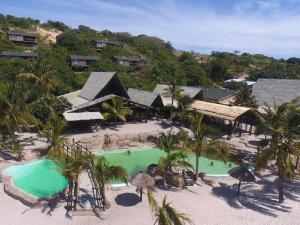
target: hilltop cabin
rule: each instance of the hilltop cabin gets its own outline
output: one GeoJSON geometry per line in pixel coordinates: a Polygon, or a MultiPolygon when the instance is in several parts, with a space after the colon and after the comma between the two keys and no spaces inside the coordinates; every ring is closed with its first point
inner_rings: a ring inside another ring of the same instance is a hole
{"type": "Polygon", "coordinates": [[[96,62],[99,61],[99,57],[89,56],[71,55],[69,58],[70,62],[70,66],[71,66],[73,70],[80,71],[85,69],[91,66],[96,62]]]}
{"type": "Polygon", "coordinates": [[[11,41],[16,44],[19,45],[27,47],[33,47],[37,46],[38,41],[37,39],[37,35],[14,31],[11,31],[7,32],[9,42],[10,41],[11,41]]]}
{"type": "Polygon", "coordinates": [[[148,60],[144,57],[139,58],[133,57],[115,56],[111,58],[117,63],[123,66],[128,67],[130,66],[136,68],[134,69],[139,69],[143,68],[147,64],[148,60]]]}
{"type": "Polygon", "coordinates": [[[37,58],[38,54],[29,52],[25,52],[11,51],[3,51],[1,54],[1,56],[8,60],[14,61],[15,60],[18,58],[21,58],[27,60],[35,60],[37,58]]]}
{"type": "Polygon", "coordinates": [[[124,43],[112,41],[104,40],[92,40],[92,42],[91,42],[93,47],[98,51],[100,51],[106,48],[107,47],[115,48],[115,49],[119,48],[123,48],[125,45],[124,43]]]}
{"type": "Polygon", "coordinates": [[[221,88],[202,87],[203,93],[203,100],[209,102],[221,104],[226,105],[233,105],[239,92],[238,90],[233,90],[221,88]]]}

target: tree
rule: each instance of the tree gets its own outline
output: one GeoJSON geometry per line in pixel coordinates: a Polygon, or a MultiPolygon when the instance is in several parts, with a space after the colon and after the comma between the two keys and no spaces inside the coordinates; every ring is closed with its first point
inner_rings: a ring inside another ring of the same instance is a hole
{"type": "Polygon", "coordinates": [[[275,106],[272,108],[269,106],[265,109],[267,114],[266,118],[261,118],[261,123],[260,127],[264,129],[258,129],[258,134],[261,133],[268,135],[269,147],[260,152],[257,158],[256,165],[257,169],[266,168],[268,161],[274,160],[278,170],[278,183],[279,201],[280,203],[284,201],[283,185],[284,181],[284,177],[290,178],[294,176],[295,172],[295,168],[293,164],[293,156],[299,156],[300,152],[299,146],[300,122],[300,105],[293,103],[285,103],[279,106],[275,106]]]}
{"type": "Polygon", "coordinates": [[[226,78],[226,74],[228,69],[228,64],[227,66],[226,60],[222,59],[223,58],[218,58],[212,62],[211,69],[211,79],[215,81],[222,81],[226,78]]]}
{"type": "Polygon", "coordinates": [[[171,205],[166,199],[166,195],[164,198],[161,207],[158,203],[153,196],[151,191],[149,189],[147,193],[148,201],[156,219],[154,224],[163,225],[179,225],[192,224],[192,221],[185,214],[177,212],[177,210],[171,206],[171,205]]]}
{"type": "Polygon", "coordinates": [[[173,82],[172,80],[166,89],[165,88],[165,93],[163,93],[171,96],[171,107],[174,107],[174,100],[177,100],[180,96],[183,91],[184,90],[177,85],[177,81],[173,80],[173,82]]]}
{"type": "Polygon", "coordinates": [[[89,168],[90,162],[90,156],[85,154],[77,148],[71,149],[71,152],[68,154],[65,153],[63,149],[59,148],[56,149],[51,153],[50,157],[60,166],[60,169],[58,169],[58,172],[67,178],[69,184],[68,193],[68,199],[73,201],[74,199],[74,204],[73,206],[75,211],[78,202],[79,182],[79,176],[82,171],[88,168],[89,168]]]}
{"type": "Polygon", "coordinates": [[[161,149],[167,153],[169,153],[175,150],[176,150],[177,146],[176,145],[178,142],[177,136],[170,132],[166,135],[165,133],[161,133],[158,138],[157,141],[157,146],[161,149]]]}
{"type": "Polygon", "coordinates": [[[193,115],[195,116],[190,117],[191,119],[191,129],[193,133],[194,137],[193,138],[189,138],[185,141],[187,141],[187,148],[189,149],[195,154],[196,158],[196,179],[198,179],[199,171],[199,160],[201,156],[205,153],[207,154],[223,160],[225,163],[227,159],[228,159],[230,147],[226,143],[218,141],[219,140],[208,140],[207,136],[211,130],[208,126],[203,123],[203,114],[199,114],[197,113],[193,115]]]}
{"type": "Polygon", "coordinates": [[[15,132],[29,127],[30,124],[35,124],[36,122],[35,118],[31,115],[30,110],[28,104],[26,104],[26,100],[27,94],[23,87],[18,81],[14,83],[9,83],[6,88],[0,94],[0,131],[2,134],[9,135],[14,138],[15,136],[15,132]]]}
{"type": "Polygon", "coordinates": [[[177,99],[178,103],[178,116],[181,123],[184,124],[184,122],[187,122],[189,118],[189,115],[188,110],[191,105],[192,104],[194,100],[190,97],[186,95],[182,95],[177,99]]]}
{"type": "Polygon", "coordinates": [[[66,140],[64,136],[62,136],[63,130],[64,130],[66,126],[66,122],[56,114],[55,113],[51,113],[49,117],[49,119],[45,125],[42,132],[41,133],[42,136],[46,137],[48,141],[50,144],[48,151],[55,150],[59,148],[61,148],[61,146],[66,140]]]}
{"type": "Polygon", "coordinates": [[[239,93],[236,98],[235,104],[238,105],[242,106],[253,107],[255,108],[256,106],[255,98],[252,94],[251,89],[245,84],[241,86],[239,90],[239,93]]]}
{"type": "Polygon", "coordinates": [[[184,152],[178,151],[172,151],[174,152],[166,153],[168,154],[164,157],[160,157],[160,158],[158,162],[158,166],[159,170],[163,173],[164,185],[164,187],[167,187],[167,179],[168,173],[172,172],[172,168],[174,167],[193,168],[193,167],[187,160],[187,156],[184,152]]]}
{"type": "Polygon", "coordinates": [[[17,161],[21,161],[23,156],[24,147],[20,142],[19,140],[13,140],[10,145],[10,149],[12,152],[13,153],[16,155],[16,159],[17,161]]]}
{"type": "Polygon", "coordinates": [[[133,113],[133,111],[129,108],[125,107],[124,104],[123,99],[119,97],[116,97],[112,98],[112,104],[110,104],[106,102],[102,103],[102,109],[106,111],[106,112],[103,113],[103,116],[105,120],[113,120],[116,122],[118,121],[116,120],[126,121],[126,116],[134,114],[133,113]]]}
{"type": "Polygon", "coordinates": [[[106,158],[102,156],[97,156],[92,158],[91,167],[91,172],[94,179],[95,179],[101,190],[100,192],[101,194],[104,207],[108,207],[109,205],[106,198],[105,189],[105,184],[111,181],[112,180],[118,179],[124,182],[126,184],[128,180],[128,176],[126,171],[123,167],[110,165],[106,158]]]}
{"type": "Polygon", "coordinates": [[[48,59],[44,54],[40,56],[39,55],[38,59],[33,62],[29,72],[21,73],[17,76],[17,79],[21,81],[25,81],[32,82],[36,87],[39,93],[40,94],[44,94],[48,95],[49,94],[54,90],[57,85],[54,78],[56,72],[53,66],[52,67],[52,62],[48,60],[48,59]]]}

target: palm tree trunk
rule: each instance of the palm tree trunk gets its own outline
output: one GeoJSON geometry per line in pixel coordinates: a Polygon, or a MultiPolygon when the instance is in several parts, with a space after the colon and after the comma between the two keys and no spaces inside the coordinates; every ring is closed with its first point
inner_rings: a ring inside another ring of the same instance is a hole
{"type": "Polygon", "coordinates": [[[105,187],[105,183],[103,183],[99,186],[102,186],[100,187],[101,191],[102,201],[104,210],[105,210],[108,204],[107,205],[106,194],[105,187]]]}
{"type": "Polygon", "coordinates": [[[283,187],[283,183],[284,177],[282,172],[280,170],[278,173],[278,185],[279,199],[279,203],[282,203],[284,200],[283,187]]]}
{"type": "Polygon", "coordinates": [[[68,193],[68,202],[71,202],[71,206],[73,209],[73,185],[74,187],[73,182],[72,180],[69,180],[69,185],[68,190],[69,188],[68,193]]]}
{"type": "Polygon", "coordinates": [[[166,190],[167,187],[167,174],[168,173],[164,172],[163,177],[163,185],[166,190]]]}
{"type": "Polygon", "coordinates": [[[79,192],[78,178],[75,182],[74,189],[74,197],[75,195],[74,204],[74,211],[76,211],[77,204],[78,200],[78,190],[79,192]]]}
{"type": "Polygon", "coordinates": [[[240,189],[242,180],[240,178],[238,186],[237,196],[241,195],[240,194],[240,189]]]}
{"type": "Polygon", "coordinates": [[[199,154],[196,154],[196,176],[195,181],[197,182],[198,181],[199,173],[199,154]]]}

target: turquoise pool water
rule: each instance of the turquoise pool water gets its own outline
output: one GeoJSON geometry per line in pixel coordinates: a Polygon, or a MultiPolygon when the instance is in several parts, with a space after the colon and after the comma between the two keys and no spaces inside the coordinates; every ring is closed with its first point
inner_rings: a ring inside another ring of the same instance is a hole
{"type": "MultiPolygon", "coordinates": [[[[59,166],[52,161],[47,159],[34,161],[23,165],[16,165],[8,167],[3,173],[7,176],[12,176],[14,185],[24,191],[34,196],[41,198],[47,198],[63,190],[67,186],[68,182],[66,178],[59,173],[59,166]]],[[[141,171],[146,170],[147,166],[154,163],[157,164],[160,157],[165,156],[165,153],[161,150],[157,148],[143,148],[141,149],[130,149],[130,154],[128,154],[128,149],[124,150],[117,150],[106,152],[96,153],[96,155],[101,155],[105,156],[111,165],[120,166],[124,167],[127,170],[129,177],[141,171]]],[[[232,162],[225,163],[221,161],[215,160],[205,157],[201,157],[199,162],[200,172],[203,172],[210,176],[227,176],[228,171],[237,165],[236,163],[232,162]]],[[[196,156],[190,155],[187,160],[195,167],[196,156]]],[[[113,181],[114,184],[122,183],[119,181],[113,181]]]]}
{"type": "Polygon", "coordinates": [[[8,167],[3,173],[7,176],[12,176],[14,185],[27,193],[40,198],[46,198],[51,196],[61,191],[66,187],[68,183],[67,179],[58,172],[59,166],[50,160],[45,159],[41,160],[34,161],[23,165],[16,165],[8,167]]]}
{"type": "MultiPolygon", "coordinates": [[[[141,149],[131,149],[129,155],[127,150],[113,150],[115,151],[97,153],[95,154],[105,156],[108,161],[109,161],[111,165],[120,166],[124,167],[127,171],[129,176],[131,176],[137,173],[146,169],[148,165],[155,163],[157,165],[159,158],[166,155],[163,151],[157,148],[145,148],[141,149]]],[[[200,157],[199,164],[199,171],[205,173],[209,176],[227,176],[229,170],[238,165],[233,162],[229,162],[228,161],[226,165],[223,161],[215,160],[205,157],[200,157]]],[[[188,160],[195,168],[196,160],[195,155],[189,155],[188,160]]]]}

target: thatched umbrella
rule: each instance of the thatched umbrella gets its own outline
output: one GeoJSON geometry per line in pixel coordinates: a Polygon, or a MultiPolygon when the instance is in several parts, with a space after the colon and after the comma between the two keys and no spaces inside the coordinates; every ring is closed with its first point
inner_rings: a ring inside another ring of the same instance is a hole
{"type": "Polygon", "coordinates": [[[243,166],[236,167],[232,169],[228,172],[230,176],[239,180],[238,189],[237,195],[240,195],[240,190],[241,182],[255,182],[255,177],[253,173],[254,169],[251,165],[245,165],[247,166],[241,165],[243,166]]]}
{"type": "Polygon", "coordinates": [[[146,188],[153,187],[155,183],[154,179],[151,176],[144,172],[141,172],[131,177],[130,182],[133,185],[137,187],[140,191],[140,201],[142,201],[142,192],[143,188],[146,188]]]}

